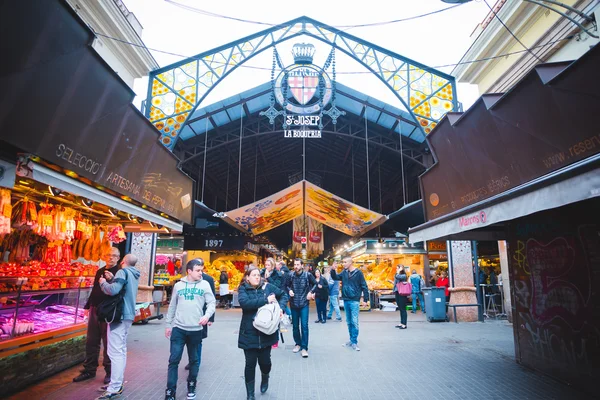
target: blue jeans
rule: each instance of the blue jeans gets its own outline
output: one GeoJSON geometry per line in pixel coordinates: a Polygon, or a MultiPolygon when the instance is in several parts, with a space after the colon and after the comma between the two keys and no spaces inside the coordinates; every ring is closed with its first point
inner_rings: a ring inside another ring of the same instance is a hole
{"type": "Polygon", "coordinates": [[[336,318],[341,321],[341,316],[338,298],[338,295],[334,295],[329,297],[329,306],[330,306],[327,318],[331,318],[334,310],[335,310],[336,314],[336,318]]]}
{"type": "Polygon", "coordinates": [[[293,333],[294,340],[296,345],[300,346],[301,350],[308,350],[309,331],[308,327],[309,307],[307,304],[305,307],[299,309],[297,308],[291,308],[292,315],[293,333]],[[302,333],[299,331],[301,326],[302,333]]]}
{"type": "Polygon", "coordinates": [[[419,293],[412,293],[412,312],[416,312],[417,304],[417,297],[418,297],[421,308],[424,313],[426,312],[425,306],[423,293],[421,292],[419,293]]]}
{"type": "Polygon", "coordinates": [[[202,348],[202,331],[188,331],[175,327],[171,331],[170,346],[170,353],[168,371],[167,388],[176,391],[178,376],[178,367],[182,357],[184,346],[187,346],[188,355],[190,360],[190,368],[188,377],[188,381],[196,381],[199,368],[199,347],[202,348]]]}
{"type": "Polygon", "coordinates": [[[344,306],[345,310],[348,329],[350,338],[350,342],[353,344],[358,344],[359,326],[359,301],[352,301],[344,300],[344,306]]]}

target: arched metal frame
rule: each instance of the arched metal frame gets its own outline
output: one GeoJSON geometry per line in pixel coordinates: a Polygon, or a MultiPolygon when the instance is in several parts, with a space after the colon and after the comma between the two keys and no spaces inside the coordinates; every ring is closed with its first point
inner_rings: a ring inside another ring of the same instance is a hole
{"type": "Polygon", "coordinates": [[[418,122],[424,134],[429,134],[446,113],[457,110],[455,78],[356,37],[307,17],[301,17],[208,51],[150,73],[146,112],[148,118],[161,133],[161,142],[169,149],[173,149],[180,131],[185,125],[189,116],[197,109],[215,86],[241,65],[263,51],[291,39],[304,35],[312,37],[340,50],[365,67],[381,80],[397,97],[418,122]]]}

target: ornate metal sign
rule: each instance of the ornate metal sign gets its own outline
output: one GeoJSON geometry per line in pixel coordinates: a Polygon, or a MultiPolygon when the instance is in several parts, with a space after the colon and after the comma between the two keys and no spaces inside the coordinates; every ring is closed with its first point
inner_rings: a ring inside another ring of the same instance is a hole
{"type": "Polygon", "coordinates": [[[323,115],[329,115],[335,126],[340,115],[345,115],[345,111],[340,111],[335,104],[335,49],[332,50],[323,68],[313,65],[313,58],[315,49],[312,44],[294,44],[292,51],[296,63],[283,69],[276,47],[274,48],[271,78],[273,92],[271,98],[271,106],[259,114],[268,117],[271,124],[275,124],[277,116],[283,116],[283,123],[284,137],[297,138],[320,138],[323,127],[323,115]],[[326,71],[331,65],[333,73],[333,79],[330,78],[326,71]],[[275,79],[275,68],[277,64],[282,70],[275,79]],[[279,111],[275,106],[276,101],[283,108],[279,111]],[[331,105],[329,109],[325,109],[326,105],[331,105]]]}

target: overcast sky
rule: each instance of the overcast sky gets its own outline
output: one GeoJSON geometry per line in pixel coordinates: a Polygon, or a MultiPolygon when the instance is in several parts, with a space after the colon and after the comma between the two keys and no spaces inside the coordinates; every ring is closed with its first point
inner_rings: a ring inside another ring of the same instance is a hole
{"type": "MultiPolygon", "coordinates": [[[[195,0],[123,0],[129,10],[134,13],[144,28],[142,38],[148,47],[182,55],[175,56],[153,51],[153,55],[160,66],[165,66],[191,56],[195,55],[268,28],[269,26],[230,20],[183,9],[172,3],[183,4],[197,9],[241,19],[277,24],[305,15],[330,26],[352,25],[387,21],[406,18],[445,8],[449,5],[439,0],[342,1],[310,0],[291,2],[264,0],[243,1],[233,0],[210,2],[195,0]]],[[[414,20],[371,27],[357,27],[348,29],[348,33],[423,64],[434,67],[458,62],[471,44],[470,36],[489,11],[486,5],[479,0],[439,13],[414,20]]],[[[269,81],[273,53],[270,49],[248,61],[248,65],[265,68],[265,70],[239,68],[215,88],[202,105],[208,105],[269,81]]],[[[382,82],[367,72],[360,64],[338,51],[336,55],[338,79],[341,83],[399,108],[404,108],[400,102],[382,82]]],[[[317,47],[314,64],[322,65],[330,50],[328,46],[312,38],[301,37],[277,46],[285,67],[294,63],[290,52],[293,44],[299,42],[310,42],[317,47]]],[[[479,96],[475,86],[458,83],[458,99],[468,108],[479,96]]],[[[139,94],[136,104],[146,97],[147,79],[136,80],[135,91],[139,94]]],[[[442,72],[450,73],[454,67],[439,68],[442,72]]]]}

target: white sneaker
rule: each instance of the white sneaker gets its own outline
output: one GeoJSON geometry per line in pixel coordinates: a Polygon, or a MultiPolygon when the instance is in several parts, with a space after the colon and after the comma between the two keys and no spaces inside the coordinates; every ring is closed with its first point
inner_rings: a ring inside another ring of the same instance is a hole
{"type": "Polygon", "coordinates": [[[304,358],[308,358],[308,351],[306,350],[302,350],[301,353],[302,357],[304,358]]]}
{"type": "Polygon", "coordinates": [[[293,353],[297,353],[300,352],[300,347],[301,346],[297,345],[293,348],[293,353]]]}
{"type": "Polygon", "coordinates": [[[342,343],[342,347],[352,347],[352,343],[351,342],[347,342],[343,344],[342,343]]]}
{"type": "Polygon", "coordinates": [[[352,344],[351,346],[353,350],[358,351],[360,351],[360,349],[357,344],[352,344]]]}

